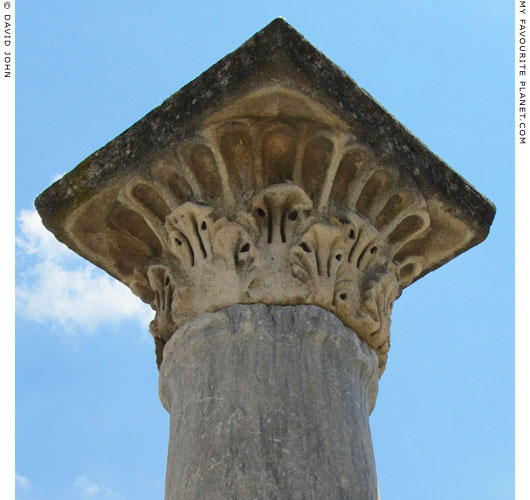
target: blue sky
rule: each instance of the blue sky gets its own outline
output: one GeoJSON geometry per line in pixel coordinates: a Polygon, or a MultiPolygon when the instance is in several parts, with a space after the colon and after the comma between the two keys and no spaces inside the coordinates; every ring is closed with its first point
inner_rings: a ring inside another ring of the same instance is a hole
{"type": "Polygon", "coordinates": [[[394,307],[391,350],[371,423],[382,500],[477,498],[496,500],[513,499],[514,413],[514,304],[513,14],[512,3],[498,0],[437,2],[406,0],[391,3],[380,0],[320,2],[169,2],[36,0],[16,3],[16,261],[16,498],[20,500],[136,499],[163,498],[169,418],[158,399],[158,375],[148,325],[152,312],[124,288],[56,242],[41,226],[32,206],[34,198],[57,178],[110,140],[278,16],[282,16],[348,74],[426,144],[497,206],[497,214],[488,240],[406,289],[394,307]]]}

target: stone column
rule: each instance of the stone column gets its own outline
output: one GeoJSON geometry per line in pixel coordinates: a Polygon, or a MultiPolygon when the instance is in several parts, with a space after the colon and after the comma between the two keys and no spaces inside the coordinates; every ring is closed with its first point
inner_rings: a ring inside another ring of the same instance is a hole
{"type": "Polygon", "coordinates": [[[378,377],[384,373],[390,347],[390,318],[393,304],[406,287],[486,238],[495,212],[493,205],[421,143],[353,81],[281,19],[275,21],[86,160],[39,196],[36,205],[45,225],[65,244],[125,284],[156,312],[150,328],[155,343],[162,402],[171,415],[166,499],[376,499],[376,477],[367,416],[375,404],[378,377]]]}
{"type": "Polygon", "coordinates": [[[218,312],[201,314],[178,329],[166,346],[160,372],[160,397],[171,416],[169,453],[166,480],[166,499],[341,499],[377,499],[376,477],[368,417],[375,403],[378,377],[377,357],[373,351],[331,313],[315,306],[268,306],[260,305],[235,305],[218,312]]]}

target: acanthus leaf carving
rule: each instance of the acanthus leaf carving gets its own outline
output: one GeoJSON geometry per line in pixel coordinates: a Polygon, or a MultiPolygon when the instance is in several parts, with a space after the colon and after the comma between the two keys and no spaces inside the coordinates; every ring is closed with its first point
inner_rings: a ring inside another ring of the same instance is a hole
{"type": "Polygon", "coordinates": [[[175,284],[170,269],[165,265],[154,264],[149,267],[147,271],[147,276],[149,284],[153,293],[151,305],[155,312],[155,316],[150,324],[149,329],[155,340],[155,350],[157,358],[157,365],[159,366],[162,360],[163,347],[175,331],[177,326],[173,316],[173,303],[175,299],[175,284]]]}
{"type": "Polygon", "coordinates": [[[293,238],[314,219],[310,214],[313,207],[313,202],[302,189],[293,184],[286,183],[269,186],[260,192],[252,201],[252,213],[257,223],[260,239],[270,244],[280,244],[291,243],[293,238]]]}
{"type": "Polygon", "coordinates": [[[288,183],[266,187],[251,200],[250,211],[222,211],[206,205],[186,202],[172,209],[164,221],[168,244],[164,247],[163,256],[150,265],[145,273],[136,271],[136,290],[148,297],[156,313],[150,329],[154,337],[159,361],[165,344],[177,328],[201,312],[212,312],[236,303],[313,304],[332,311],[376,351],[382,360],[389,348],[390,315],[393,302],[400,292],[397,276],[400,269],[391,261],[389,246],[380,233],[362,216],[350,210],[341,219],[319,217],[314,211],[311,199],[296,185],[288,183]]]}
{"type": "Polygon", "coordinates": [[[317,303],[328,308],[332,307],[337,278],[337,274],[342,267],[342,263],[346,252],[346,245],[343,240],[342,232],[339,227],[317,223],[310,227],[304,235],[292,249],[290,259],[291,271],[295,277],[308,287],[309,293],[305,300],[311,303],[317,303]]]}
{"type": "Polygon", "coordinates": [[[247,300],[250,288],[255,280],[259,279],[259,253],[250,235],[238,223],[228,223],[220,228],[216,233],[212,248],[212,258],[205,268],[201,278],[203,284],[204,300],[210,303],[210,308],[217,309],[247,300]]]}
{"type": "Polygon", "coordinates": [[[210,207],[190,202],[186,202],[171,212],[166,218],[165,224],[169,237],[170,245],[169,249],[174,257],[176,257],[183,269],[184,269],[190,274],[195,267],[200,268],[207,259],[211,258],[211,246],[215,229],[211,214],[214,210],[210,207]]]}
{"type": "Polygon", "coordinates": [[[168,267],[161,265],[153,265],[149,267],[147,274],[151,288],[154,292],[152,307],[156,311],[153,328],[155,331],[155,335],[160,337],[165,341],[169,340],[176,328],[176,324],[173,318],[173,302],[175,298],[175,283],[168,267]]]}
{"type": "Polygon", "coordinates": [[[160,360],[164,344],[178,327],[199,313],[215,311],[235,303],[263,303],[280,305],[313,304],[333,312],[377,352],[383,371],[389,344],[390,311],[396,296],[424,269],[425,261],[421,254],[430,221],[425,201],[412,180],[378,161],[372,150],[347,133],[319,128],[315,123],[303,122],[283,127],[281,120],[271,123],[245,119],[233,124],[210,125],[200,136],[194,135],[177,147],[173,157],[179,167],[172,171],[170,158],[156,164],[158,170],[145,177],[134,175],[124,186],[117,199],[127,208],[118,207],[109,222],[116,240],[111,249],[122,271],[130,274],[128,285],[145,301],[150,302],[157,313],[151,327],[160,360]],[[262,171],[281,159],[281,172],[269,177],[262,171]],[[134,232],[138,217],[144,220],[141,236],[134,232]],[[251,161],[255,172],[240,172],[251,161]],[[237,189],[246,191],[239,196],[237,189]]]}

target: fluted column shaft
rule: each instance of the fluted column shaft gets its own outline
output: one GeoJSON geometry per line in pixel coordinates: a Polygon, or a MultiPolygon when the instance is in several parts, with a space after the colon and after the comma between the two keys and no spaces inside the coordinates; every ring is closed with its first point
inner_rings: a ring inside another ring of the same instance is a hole
{"type": "Polygon", "coordinates": [[[231,306],[219,312],[202,314],[178,329],[165,347],[160,373],[160,394],[163,405],[171,415],[169,452],[166,479],[166,500],[281,499],[342,499],[373,500],[377,498],[376,476],[368,417],[375,403],[378,379],[378,362],[376,353],[331,313],[316,306],[269,306],[258,304],[231,306]]]}

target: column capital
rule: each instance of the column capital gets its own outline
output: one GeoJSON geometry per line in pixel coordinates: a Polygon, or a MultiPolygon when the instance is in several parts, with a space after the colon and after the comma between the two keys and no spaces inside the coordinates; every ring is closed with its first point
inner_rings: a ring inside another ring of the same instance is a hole
{"type": "Polygon", "coordinates": [[[282,20],[276,20],[238,49],[197,78],[44,192],[35,202],[47,228],[72,249],[117,278],[157,312],[151,326],[160,364],[164,346],[176,329],[200,313],[216,311],[234,304],[316,305],[334,313],[376,351],[382,374],[390,344],[390,318],[393,302],[408,285],[485,239],[495,212],[493,205],[428,149],[344,73],[282,20]]]}

